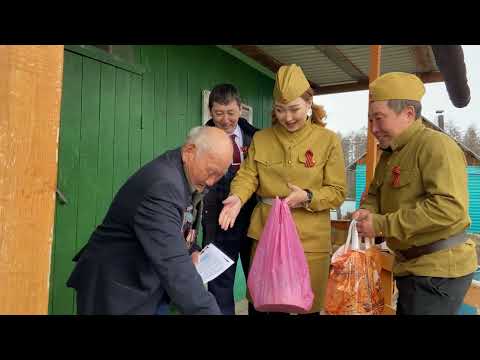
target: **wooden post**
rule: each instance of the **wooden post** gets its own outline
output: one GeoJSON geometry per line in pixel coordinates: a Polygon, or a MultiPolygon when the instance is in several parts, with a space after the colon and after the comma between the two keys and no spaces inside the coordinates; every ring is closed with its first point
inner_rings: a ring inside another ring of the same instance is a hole
{"type": "MultiPolygon", "coordinates": [[[[385,299],[385,306],[384,315],[391,315],[395,314],[395,310],[392,307],[392,299],[395,287],[393,276],[393,255],[385,253],[382,256],[382,261],[381,280],[384,291],[385,299]]],[[[367,146],[366,167],[366,188],[365,190],[367,193],[371,182],[373,180],[375,169],[377,162],[377,141],[372,134],[370,121],[368,124],[367,146]]],[[[370,56],[369,83],[370,83],[380,76],[381,52],[381,45],[370,45],[370,56]]]]}
{"type": "Polygon", "coordinates": [[[64,46],[10,46],[0,45],[0,125],[0,314],[48,314],[48,302],[50,263],[54,218],[57,165],[57,157],[63,64],[64,46]]]}
{"type": "MultiPolygon", "coordinates": [[[[374,176],[375,167],[377,163],[377,141],[374,137],[371,131],[371,126],[369,121],[368,126],[367,145],[366,168],[366,192],[368,192],[369,185],[372,180],[374,176]]],[[[375,80],[380,74],[381,49],[381,45],[370,45],[370,60],[369,79],[369,83],[375,80]]]]}
{"type": "Polygon", "coordinates": [[[393,268],[394,258],[391,254],[387,253],[382,253],[381,261],[382,269],[380,274],[382,286],[383,287],[385,308],[384,314],[387,315],[394,314],[392,307],[393,297],[395,286],[393,275],[393,268]]]}

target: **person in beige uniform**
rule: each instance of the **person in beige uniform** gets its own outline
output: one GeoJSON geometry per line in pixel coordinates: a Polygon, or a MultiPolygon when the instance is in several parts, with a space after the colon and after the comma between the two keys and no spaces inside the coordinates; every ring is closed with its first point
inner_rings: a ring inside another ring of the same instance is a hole
{"type": "Polygon", "coordinates": [[[382,75],[370,84],[369,120],[372,126],[372,131],[383,151],[375,170],[375,175],[364,200],[353,216],[358,222],[357,228],[361,237],[383,237],[395,255],[394,272],[399,295],[397,303],[397,315],[442,314],[457,314],[478,265],[474,243],[465,232],[469,225],[466,162],[463,152],[453,139],[442,133],[425,127],[421,119],[421,99],[426,91],[420,79],[412,74],[394,72],[382,75]]]}
{"type": "MultiPolygon", "coordinates": [[[[294,64],[282,66],[278,71],[273,93],[274,105],[272,116],[272,127],[261,130],[255,133],[246,159],[242,164],[231,184],[230,196],[224,202],[224,206],[219,217],[219,223],[224,230],[232,227],[241,208],[255,192],[260,199],[252,214],[248,234],[254,241],[252,252],[252,260],[259,239],[270,211],[272,202],[275,197],[285,198],[290,208],[309,266],[312,287],[315,297],[310,313],[318,314],[323,306],[330,263],[331,244],[330,239],[330,209],[337,207],[343,202],[346,194],[346,179],[342,148],[339,139],[335,133],[326,129],[323,121],[325,113],[322,107],[313,104],[313,91],[300,67],[294,64]]],[[[249,314],[262,315],[249,303],[249,314]]]]}

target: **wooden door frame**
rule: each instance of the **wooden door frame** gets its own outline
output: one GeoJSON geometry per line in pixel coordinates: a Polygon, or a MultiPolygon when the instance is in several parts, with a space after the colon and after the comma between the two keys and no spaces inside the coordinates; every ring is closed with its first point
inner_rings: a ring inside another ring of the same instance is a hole
{"type": "Polygon", "coordinates": [[[0,45],[0,72],[3,80],[0,86],[0,131],[0,138],[0,229],[0,314],[43,315],[48,313],[49,285],[57,174],[58,133],[59,129],[64,52],[63,45],[48,46],[42,45],[31,46],[23,45],[0,45]]]}

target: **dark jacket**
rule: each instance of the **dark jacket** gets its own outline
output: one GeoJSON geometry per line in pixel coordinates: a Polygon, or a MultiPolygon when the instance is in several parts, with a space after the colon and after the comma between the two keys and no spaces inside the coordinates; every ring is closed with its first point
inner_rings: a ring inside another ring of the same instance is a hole
{"type": "MultiPolygon", "coordinates": [[[[240,239],[246,235],[249,225],[252,212],[257,202],[256,196],[252,196],[243,206],[235,222],[234,227],[226,231],[222,230],[218,224],[219,215],[223,207],[222,201],[226,199],[230,192],[230,184],[236,174],[230,167],[225,176],[212,187],[204,198],[204,205],[202,221],[203,228],[204,244],[225,239],[231,240],[240,239]]],[[[249,124],[246,119],[240,118],[238,124],[242,132],[243,140],[243,147],[247,149],[250,145],[254,134],[258,129],[249,124]]],[[[208,126],[215,126],[211,118],[206,124],[208,126]]],[[[244,157],[248,155],[244,151],[244,157]]]]}
{"type": "Polygon", "coordinates": [[[168,296],[183,314],[221,314],[216,301],[205,288],[192,262],[182,231],[185,210],[192,205],[192,195],[183,169],[180,148],[165,153],[138,170],[122,187],[116,195],[102,223],[93,233],[88,243],[76,257],[77,264],[68,281],[67,286],[77,289],[77,308],[79,314],[154,314],[160,301],[168,296]]]}

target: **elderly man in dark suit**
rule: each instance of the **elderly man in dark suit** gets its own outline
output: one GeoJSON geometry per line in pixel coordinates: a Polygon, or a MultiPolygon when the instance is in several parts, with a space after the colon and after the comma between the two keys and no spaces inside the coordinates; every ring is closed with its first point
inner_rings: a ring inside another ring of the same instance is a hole
{"type": "Polygon", "coordinates": [[[215,299],[206,289],[193,263],[199,249],[195,242],[201,220],[203,194],[205,189],[212,186],[223,177],[231,164],[233,153],[231,141],[224,131],[209,127],[193,128],[183,147],[168,151],[138,170],[122,187],[116,195],[102,223],[93,233],[88,243],[74,259],[77,263],[66,285],[77,290],[77,314],[155,314],[168,302],[173,303],[182,314],[221,314],[215,299]]]}

